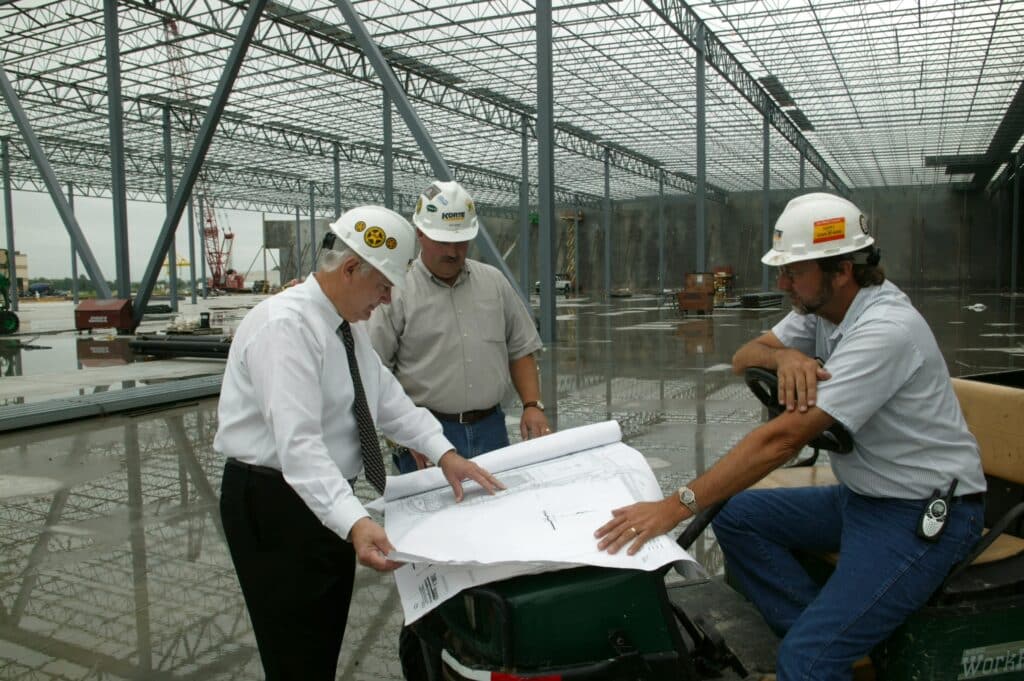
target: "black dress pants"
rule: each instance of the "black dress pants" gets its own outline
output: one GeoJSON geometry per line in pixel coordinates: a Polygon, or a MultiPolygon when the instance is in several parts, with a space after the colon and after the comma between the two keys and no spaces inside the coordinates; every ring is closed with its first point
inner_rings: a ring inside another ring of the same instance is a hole
{"type": "Polygon", "coordinates": [[[223,474],[220,508],[224,531],[252,624],[267,681],[334,681],[352,593],[355,567],[355,553],[352,546],[322,524],[275,469],[246,465],[229,458],[223,474]]]}

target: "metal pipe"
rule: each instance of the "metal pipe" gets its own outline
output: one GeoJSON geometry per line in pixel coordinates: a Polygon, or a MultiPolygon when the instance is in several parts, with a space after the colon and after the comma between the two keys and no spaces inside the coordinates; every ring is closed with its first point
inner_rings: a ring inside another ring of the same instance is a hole
{"type": "Polygon", "coordinates": [[[338,142],[333,142],[333,164],[334,186],[334,218],[337,219],[341,213],[341,191],[340,168],[340,148],[338,142]]]}

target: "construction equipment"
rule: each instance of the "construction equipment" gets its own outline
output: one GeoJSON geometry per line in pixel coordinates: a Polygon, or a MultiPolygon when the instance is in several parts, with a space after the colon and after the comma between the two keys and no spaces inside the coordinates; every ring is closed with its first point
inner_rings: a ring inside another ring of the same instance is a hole
{"type": "MultiPolygon", "coordinates": [[[[235,236],[229,227],[221,228],[218,224],[213,200],[206,188],[206,171],[200,168],[193,191],[198,197],[201,222],[202,247],[209,274],[207,285],[211,291],[244,291],[244,277],[231,268],[231,254],[235,236]]],[[[172,18],[168,17],[163,20],[172,83],[184,102],[191,102],[193,98],[189,88],[183,50],[180,45],[182,39],[177,22],[172,18]]],[[[185,122],[185,135],[179,135],[180,145],[189,151],[194,143],[195,134],[191,125],[185,122]]]]}

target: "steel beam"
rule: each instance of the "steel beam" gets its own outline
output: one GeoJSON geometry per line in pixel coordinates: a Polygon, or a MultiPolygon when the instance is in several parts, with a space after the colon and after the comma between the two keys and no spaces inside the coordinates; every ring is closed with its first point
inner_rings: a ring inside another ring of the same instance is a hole
{"type": "Polygon", "coordinates": [[[131,296],[130,259],[128,237],[125,168],[125,155],[123,135],[123,107],[121,97],[120,52],[117,8],[118,0],[103,0],[108,113],[108,126],[111,169],[111,199],[113,215],[116,284],[119,298],[128,300],[131,296]]]}
{"type": "Polygon", "coordinates": [[[301,245],[301,231],[300,208],[297,204],[295,207],[295,250],[294,254],[295,274],[295,279],[302,279],[303,277],[301,262],[301,256],[302,252],[301,245]]]}
{"type": "Polygon", "coordinates": [[[87,273],[93,283],[100,298],[111,298],[111,292],[107,283],[73,213],[71,212],[57,179],[19,101],[5,70],[0,67],[0,88],[9,110],[29,150],[30,155],[70,236],[75,243],[87,273]]]}
{"type": "Polygon", "coordinates": [[[162,262],[173,234],[173,227],[180,219],[204,161],[218,123],[263,9],[268,0],[252,0],[226,62],[216,89],[195,141],[167,216],[160,232],[133,306],[134,324],[139,324],[152,291],[162,262]]]}
{"type": "MultiPolygon", "coordinates": [[[[454,176],[445,160],[417,115],[396,77],[394,72],[369,34],[349,0],[333,0],[342,13],[363,52],[372,65],[378,79],[402,117],[407,127],[431,166],[433,176],[442,181],[452,181],[454,176]]],[[[501,271],[515,289],[519,288],[516,279],[508,267],[481,220],[480,229],[477,238],[477,245],[484,258],[501,271]]],[[[524,295],[522,291],[518,291],[520,295],[524,295]]]]}
{"type": "Polygon", "coordinates": [[[204,195],[198,196],[199,212],[198,216],[199,218],[198,225],[202,253],[200,255],[202,296],[204,300],[208,298],[209,286],[209,282],[206,271],[206,257],[205,238],[203,232],[205,224],[205,218],[206,204],[204,195]]]}
{"type": "Polygon", "coordinates": [[[682,0],[643,0],[646,4],[666,22],[679,36],[694,48],[703,37],[703,52],[711,66],[744,97],[750,102],[759,113],[816,168],[820,170],[840,193],[848,195],[850,190],[778,105],[763,89],[759,83],[732,54],[725,45],[711,30],[704,27],[701,18],[682,0]],[[702,37],[699,31],[704,28],[702,37]]]}

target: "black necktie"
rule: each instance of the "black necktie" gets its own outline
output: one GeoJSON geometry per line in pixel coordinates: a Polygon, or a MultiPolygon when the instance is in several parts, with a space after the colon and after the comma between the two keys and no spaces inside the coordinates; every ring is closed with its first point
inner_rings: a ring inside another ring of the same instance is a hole
{"type": "Polygon", "coordinates": [[[355,353],[354,342],[349,323],[344,320],[337,330],[346,350],[354,391],[354,414],[356,419],[363,462],[366,479],[374,486],[379,493],[383,494],[386,478],[379,442],[366,399],[355,353]]]}

